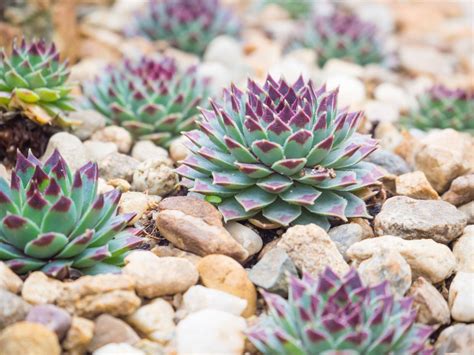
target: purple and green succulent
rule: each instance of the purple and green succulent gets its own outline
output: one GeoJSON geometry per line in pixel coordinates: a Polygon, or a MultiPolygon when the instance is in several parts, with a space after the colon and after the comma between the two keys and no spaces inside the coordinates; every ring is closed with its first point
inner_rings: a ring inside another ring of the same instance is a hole
{"type": "Polygon", "coordinates": [[[5,262],[15,273],[22,274],[36,270],[40,270],[51,276],[61,278],[66,277],[72,268],[86,274],[94,274],[104,272],[116,272],[123,263],[128,251],[140,245],[142,239],[136,236],[137,229],[125,229],[129,221],[134,217],[134,213],[117,215],[118,204],[121,194],[117,189],[103,194],[97,194],[98,169],[96,164],[88,163],[73,173],[59,153],[55,151],[44,164],[30,153],[27,158],[18,151],[16,167],[12,172],[10,185],[0,176],[0,260],[5,262]]]}
{"type": "Polygon", "coordinates": [[[196,68],[192,67],[183,73],[179,73],[174,60],[166,57],[159,60],[145,57],[138,61],[125,60],[120,67],[110,67],[107,72],[96,78],[94,82],[88,83],[83,87],[90,106],[107,117],[110,124],[119,124],[128,130],[138,139],[150,140],[161,146],[168,147],[172,139],[176,138],[182,132],[195,128],[195,119],[199,116],[198,105],[205,106],[205,98],[207,94],[207,79],[198,78],[196,68]]]}
{"type": "Polygon", "coordinates": [[[69,71],[67,62],[61,62],[59,53],[54,44],[48,44],[42,40],[33,42],[29,44],[23,39],[19,45],[14,41],[11,55],[7,55],[2,47],[0,51],[0,107],[9,110],[20,110],[29,118],[40,125],[53,124],[64,127],[70,126],[73,122],[67,120],[63,113],[73,110],[70,93],[71,87],[67,82],[69,71]]]}
{"type": "Polygon", "coordinates": [[[298,42],[305,47],[315,49],[318,57],[318,64],[322,67],[329,59],[336,58],[346,60],[363,65],[382,62],[384,58],[383,54],[382,45],[376,26],[372,23],[361,20],[358,16],[337,11],[330,15],[321,15],[315,16],[307,22],[306,28],[298,42]]]}
{"type": "Polygon", "coordinates": [[[408,127],[412,127],[424,130],[436,128],[442,129],[451,128],[461,131],[465,131],[474,134],[474,91],[459,89],[451,89],[441,85],[436,85],[418,98],[418,108],[402,119],[402,124],[408,127]]]}
{"type": "Polygon", "coordinates": [[[182,183],[193,192],[205,195],[209,201],[218,203],[218,208],[226,221],[246,219],[259,214],[267,219],[280,225],[316,223],[327,230],[330,226],[328,218],[338,218],[345,221],[350,217],[363,217],[370,218],[364,201],[356,195],[365,188],[376,184],[382,174],[374,165],[362,160],[378,147],[376,141],[356,132],[362,113],[336,109],[338,90],[328,91],[323,87],[316,89],[311,81],[306,81],[300,77],[291,87],[283,80],[276,81],[269,76],[262,88],[250,79],[245,93],[234,86],[224,92],[223,103],[211,102],[212,110],[202,109],[202,118],[198,123],[200,129],[184,133],[189,141],[187,145],[192,152],[176,171],[183,176],[182,183]]]}
{"type": "Polygon", "coordinates": [[[133,27],[129,31],[131,35],[142,35],[154,41],[159,40],[167,41],[170,45],[179,49],[199,55],[203,54],[208,44],[216,37],[220,35],[225,35],[236,36],[239,32],[240,28],[240,24],[237,18],[230,9],[222,6],[219,0],[150,0],[148,8],[136,17],[133,27]]]}
{"type": "Polygon", "coordinates": [[[415,323],[416,311],[412,306],[412,298],[395,299],[391,293],[388,283],[384,282],[374,287],[368,287],[363,285],[357,271],[351,270],[342,279],[328,268],[316,279],[305,273],[302,279],[292,276],[290,280],[289,295],[288,301],[278,295],[262,292],[268,307],[268,315],[263,316],[260,320],[248,333],[249,340],[264,354],[301,354],[364,354],[368,355],[391,354],[405,355],[416,354],[433,354],[432,350],[426,343],[433,329],[427,326],[415,323]]]}

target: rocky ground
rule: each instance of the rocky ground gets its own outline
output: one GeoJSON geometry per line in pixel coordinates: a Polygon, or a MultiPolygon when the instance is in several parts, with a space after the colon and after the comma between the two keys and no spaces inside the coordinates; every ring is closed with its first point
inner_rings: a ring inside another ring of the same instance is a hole
{"type": "MultiPolygon", "coordinates": [[[[202,59],[158,43],[150,43],[142,38],[124,39],[117,33],[134,9],[130,1],[118,1],[113,9],[91,12],[77,27],[79,62],[72,67],[73,80],[81,82],[95,76],[107,64],[123,57],[152,52],[159,48],[166,54],[175,57],[180,65],[199,64],[199,73],[211,77],[214,94],[230,83],[243,84],[248,76],[262,80],[268,73],[293,81],[301,74],[331,88],[340,87],[339,105],[366,111],[363,131],[373,133],[382,146],[368,159],[386,170],[381,189],[371,200],[372,220],[356,218],[325,231],[314,225],[277,228],[261,221],[223,223],[221,213],[210,203],[191,197],[179,186],[174,168],[188,153],[181,139],[174,141],[168,151],[148,141],[134,142],[129,132],[119,126],[106,126],[105,118],[96,112],[84,110],[71,114],[84,122],[76,131],[55,133],[49,141],[45,157],[57,148],[74,170],[89,161],[98,162],[101,193],[117,187],[123,192],[120,212],[138,212],[130,224],[142,228],[145,245],[128,256],[121,275],[86,276],[75,280],[57,281],[37,271],[22,279],[0,262],[0,330],[0,354],[18,354],[33,346],[39,354],[97,354],[185,354],[189,352],[231,354],[256,352],[243,333],[263,310],[263,303],[257,290],[261,288],[283,295],[287,294],[287,275],[305,271],[316,276],[328,265],[341,274],[356,266],[365,283],[373,286],[387,279],[394,294],[412,296],[418,312],[417,321],[437,328],[431,339],[437,353],[469,353],[474,347],[474,140],[472,135],[449,129],[426,132],[401,130],[396,122],[416,104],[416,96],[435,83],[474,89],[473,73],[474,69],[472,21],[462,3],[418,3],[409,5],[359,2],[354,11],[375,22],[388,36],[387,49],[394,53],[391,67],[375,65],[362,66],[334,59],[321,68],[316,66],[315,53],[307,48],[285,53],[282,43],[297,24],[280,8],[272,6],[247,16],[242,42],[222,35],[212,41],[202,59]]],[[[9,171],[0,164],[0,174],[9,180],[9,171]]],[[[243,8],[244,2],[233,1],[243,8]]]]}

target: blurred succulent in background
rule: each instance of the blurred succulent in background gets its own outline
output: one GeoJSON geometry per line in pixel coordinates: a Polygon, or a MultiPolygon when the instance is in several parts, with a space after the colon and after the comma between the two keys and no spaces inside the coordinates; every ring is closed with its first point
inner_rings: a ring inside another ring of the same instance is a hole
{"type": "Polygon", "coordinates": [[[316,16],[308,20],[306,27],[298,41],[305,47],[315,49],[317,53],[319,66],[323,66],[330,58],[337,58],[347,60],[362,65],[383,62],[382,44],[378,36],[376,25],[364,21],[355,15],[337,11],[331,15],[316,16]]]}
{"type": "Polygon", "coordinates": [[[418,109],[413,111],[410,115],[402,118],[402,124],[408,127],[412,127],[424,130],[435,128],[443,129],[448,128],[452,128],[461,131],[467,131],[474,135],[474,91],[469,91],[461,89],[453,90],[438,84],[419,97],[418,102],[418,109]]]}
{"type": "Polygon", "coordinates": [[[249,340],[264,354],[347,354],[365,354],[369,355],[388,354],[431,354],[432,350],[425,344],[433,329],[427,326],[415,323],[416,311],[412,306],[412,298],[396,300],[390,292],[387,281],[375,287],[367,287],[363,285],[356,271],[352,270],[341,278],[328,268],[316,279],[306,274],[301,280],[293,275],[290,282],[288,301],[277,295],[263,292],[269,311],[248,333],[249,340]]]}
{"type": "Polygon", "coordinates": [[[130,31],[130,35],[142,35],[154,41],[159,40],[167,41],[170,45],[179,49],[199,55],[203,54],[208,44],[216,37],[220,35],[227,35],[234,36],[238,34],[240,25],[239,22],[230,9],[223,7],[218,0],[150,0],[148,8],[142,13],[138,15],[130,31]]]}
{"type": "Polygon", "coordinates": [[[96,164],[88,163],[73,174],[59,152],[55,151],[43,165],[31,154],[26,158],[19,152],[16,166],[12,173],[10,187],[4,179],[0,177],[0,260],[4,261],[11,269],[20,274],[35,270],[40,270],[51,276],[61,278],[67,276],[70,269],[75,269],[87,274],[119,271],[125,256],[129,250],[141,244],[141,239],[135,236],[137,229],[124,229],[134,214],[115,215],[121,194],[117,189],[102,195],[97,195],[98,168],[96,164]]]}
{"type": "Polygon", "coordinates": [[[263,4],[275,4],[279,6],[285,10],[292,18],[301,18],[305,17],[310,16],[313,8],[313,4],[314,4],[313,0],[263,0],[263,4]]]}
{"type": "Polygon", "coordinates": [[[316,223],[325,229],[329,228],[328,216],[345,220],[349,217],[369,217],[364,201],[355,195],[358,191],[375,184],[381,175],[374,165],[360,161],[377,148],[376,142],[370,137],[355,133],[363,113],[340,111],[336,108],[337,90],[328,92],[325,88],[315,89],[311,81],[306,82],[300,77],[291,87],[283,80],[276,81],[269,76],[262,88],[250,79],[245,93],[234,86],[224,92],[223,104],[211,102],[212,110],[202,109],[202,120],[198,122],[200,129],[185,133],[189,140],[188,147],[193,152],[176,171],[185,178],[182,183],[194,192],[206,195],[210,202],[219,202],[218,207],[225,220],[242,220],[261,213],[267,219],[280,225],[316,223]]]}
{"type": "Polygon", "coordinates": [[[197,107],[199,105],[204,105],[207,93],[207,80],[198,78],[195,67],[190,68],[183,74],[178,73],[174,60],[166,57],[160,60],[148,58],[143,58],[139,61],[126,60],[119,68],[111,68],[93,82],[85,85],[84,91],[90,105],[109,119],[109,123],[120,125],[129,130],[136,138],[150,140],[161,146],[167,147],[172,139],[180,135],[181,131],[185,131],[195,128],[194,122],[199,113],[197,107]]]}

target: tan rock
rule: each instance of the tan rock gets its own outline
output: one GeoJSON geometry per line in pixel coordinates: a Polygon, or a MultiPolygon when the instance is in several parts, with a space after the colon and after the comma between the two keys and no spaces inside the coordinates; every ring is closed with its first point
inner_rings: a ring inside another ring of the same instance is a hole
{"type": "Polygon", "coordinates": [[[466,175],[461,176],[454,179],[450,186],[449,190],[442,195],[442,199],[456,206],[462,205],[474,200],[474,172],[466,175]]]}
{"type": "Polygon", "coordinates": [[[151,196],[141,192],[131,191],[122,194],[119,204],[119,212],[123,214],[133,212],[137,214],[129,223],[129,225],[133,225],[135,223],[148,211],[153,208],[157,205],[161,198],[158,196],[151,196]]]}
{"type": "Polygon", "coordinates": [[[0,330],[10,325],[20,321],[24,320],[31,309],[31,305],[29,304],[20,297],[4,289],[0,289],[0,330]]]}
{"type": "Polygon", "coordinates": [[[462,213],[466,217],[468,225],[469,224],[474,224],[474,201],[472,201],[468,203],[458,207],[458,211],[462,213]]]}
{"type": "Polygon", "coordinates": [[[466,355],[471,354],[474,347],[474,324],[467,324],[457,323],[443,330],[440,334],[436,342],[435,346],[436,350],[436,354],[440,355],[445,354],[457,354],[466,355]]]}
{"type": "Polygon", "coordinates": [[[63,291],[64,286],[62,282],[47,276],[43,272],[37,271],[32,273],[31,273],[25,281],[22,290],[22,297],[28,302],[32,304],[52,304],[56,302],[56,301],[63,291]]]}
{"type": "Polygon", "coordinates": [[[127,275],[135,281],[138,295],[149,298],[153,298],[165,295],[173,295],[177,293],[185,292],[188,288],[197,283],[199,276],[196,267],[189,261],[182,258],[174,257],[159,257],[149,251],[135,251],[126,257],[125,261],[126,265],[123,269],[123,274],[127,275]]]}
{"type": "Polygon", "coordinates": [[[23,285],[23,281],[7,266],[2,262],[0,262],[0,289],[5,289],[10,292],[17,294],[21,291],[23,285]]]}
{"type": "Polygon", "coordinates": [[[178,162],[185,159],[190,153],[190,151],[183,143],[186,139],[184,136],[173,140],[170,145],[169,150],[170,156],[173,161],[178,162]]]}
{"type": "Polygon", "coordinates": [[[150,251],[159,257],[176,257],[183,258],[189,261],[194,265],[197,266],[197,263],[203,258],[195,254],[184,251],[175,247],[171,244],[167,245],[157,245],[150,251]]]}
{"type": "Polygon", "coordinates": [[[417,310],[417,322],[429,325],[435,325],[450,324],[450,314],[447,302],[446,301],[437,289],[422,277],[419,277],[412,285],[410,289],[408,290],[407,295],[413,297],[414,301],[414,306],[417,310]]]}
{"type": "Polygon", "coordinates": [[[91,140],[96,141],[106,142],[110,142],[116,144],[120,153],[127,153],[130,151],[132,144],[132,136],[125,128],[117,126],[107,126],[97,131],[91,136],[91,140]]]}
{"type": "Polygon", "coordinates": [[[128,324],[121,320],[107,314],[103,314],[95,320],[94,334],[92,339],[87,348],[90,353],[108,344],[115,343],[126,343],[132,345],[137,342],[140,338],[132,328],[128,324]]]}
{"type": "Polygon", "coordinates": [[[455,320],[461,322],[470,323],[474,322],[474,273],[461,271],[457,273],[450,285],[449,290],[448,302],[451,312],[451,317],[455,320]]]}
{"type": "Polygon", "coordinates": [[[164,196],[173,191],[178,183],[178,176],[174,169],[171,159],[160,157],[153,157],[155,158],[150,158],[142,162],[138,165],[133,173],[132,189],[136,191],[146,192],[152,195],[164,196]]]}
{"type": "Polygon", "coordinates": [[[107,313],[114,316],[125,316],[131,314],[139,307],[141,302],[134,291],[135,283],[133,279],[126,275],[120,274],[102,274],[94,276],[85,276],[75,281],[65,284],[64,290],[56,301],[57,305],[78,316],[82,316],[88,318],[92,318],[103,313],[107,313]]]}
{"type": "Polygon", "coordinates": [[[336,273],[342,275],[349,271],[349,267],[341,254],[338,250],[336,245],[331,239],[324,229],[314,224],[307,225],[297,225],[289,228],[279,241],[277,245],[285,250],[298,268],[303,271],[311,274],[317,276],[328,266],[332,268],[336,273]]]}
{"type": "Polygon", "coordinates": [[[223,226],[222,220],[222,216],[219,212],[213,205],[208,202],[204,200],[189,196],[177,196],[173,197],[169,197],[164,199],[159,203],[158,208],[159,211],[170,210],[177,210],[182,212],[187,215],[199,218],[204,220],[207,224],[217,226],[223,226]]]}
{"type": "Polygon", "coordinates": [[[455,257],[456,257],[457,266],[456,268],[458,272],[461,271],[474,273],[474,226],[470,225],[465,228],[463,234],[454,244],[452,249],[455,257]]]}
{"type": "Polygon", "coordinates": [[[420,171],[413,172],[397,176],[396,181],[396,192],[398,195],[402,195],[416,199],[439,199],[438,193],[433,189],[426,177],[424,173],[420,171]]]}
{"type": "Polygon", "coordinates": [[[367,239],[354,244],[348,249],[347,254],[350,259],[358,263],[371,257],[375,254],[379,254],[385,248],[398,251],[405,259],[411,268],[414,280],[420,276],[425,278],[432,283],[437,283],[446,279],[454,272],[456,265],[455,257],[449,248],[445,245],[427,239],[419,240],[405,240],[401,238],[387,235],[379,237],[367,239]]]}
{"type": "Polygon", "coordinates": [[[93,321],[84,318],[78,317],[73,317],[71,326],[65,338],[62,343],[63,349],[68,351],[72,354],[86,354],[86,349],[93,337],[94,333],[94,328],[95,326],[93,321]]]}
{"type": "Polygon", "coordinates": [[[61,348],[56,334],[45,326],[38,323],[32,323],[22,321],[14,324],[4,329],[0,335],[0,353],[7,355],[15,355],[19,354],[24,355],[60,355],[61,351],[61,348]]]}
{"type": "Polygon", "coordinates": [[[245,270],[240,264],[233,259],[224,255],[210,255],[205,257],[199,262],[198,267],[199,274],[203,285],[207,287],[223,291],[244,299],[247,301],[247,306],[242,315],[244,317],[249,317],[255,314],[256,310],[256,304],[257,296],[255,287],[249,279],[245,270]]]}

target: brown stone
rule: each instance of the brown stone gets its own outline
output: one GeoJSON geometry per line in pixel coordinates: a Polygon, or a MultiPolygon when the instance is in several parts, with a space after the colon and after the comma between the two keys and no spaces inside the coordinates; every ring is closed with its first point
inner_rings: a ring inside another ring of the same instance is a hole
{"type": "Polygon", "coordinates": [[[94,334],[94,322],[90,320],[84,318],[78,317],[73,317],[71,326],[62,344],[63,349],[68,351],[72,354],[84,354],[86,351],[87,346],[88,346],[92,339],[94,334]]]}
{"type": "Polygon", "coordinates": [[[217,226],[223,226],[222,220],[222,216],[214,206],[208,202],[204,200],[192,197],[184,196],[178,196],[174,197],[169,197],[161,201],[158,205],[158,211],[171,210],[177,210],[182,212],[187,215],[199,218],[205,221],[207,224],[217,226]]]}
{"type": "Polygon", "coordinates": [[[424,199],[428,200],[433,199],[439,199],[439,195],[433,188],[427,179],[424,173],[420,171],[416,171],[414,172],[408,173],[401,175],[396,178],[396,192],[398,195],[402,195],[416,199],[424,199]]]}
{"type": "Polygon", "coordinates": [[[474,173],[469,173],[471,174],[464,175],[457,178],[451,183],[450,189],[441,196],[443,200],[452,204],[458,206],[462,205],[474,200],[474,173]]]}
{"type": "Polygon", "coordinates": [[[87,348],[91,352],[92,352],[110,343],[126,343],[132,345],[137,342],[140,338],[132,328],[128,324],[121,320],[107,314],[103,314],[96,319],[94,333],[93,337],[87,348]]]}
{"type": "Polygon", "coordinates": [[[5,289],[10,292],[17,294],[21,291],[23,282],[11,269],[2,262],[0,262],[0,289],[5,289]]]}

